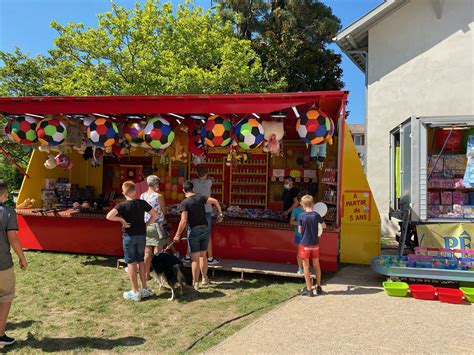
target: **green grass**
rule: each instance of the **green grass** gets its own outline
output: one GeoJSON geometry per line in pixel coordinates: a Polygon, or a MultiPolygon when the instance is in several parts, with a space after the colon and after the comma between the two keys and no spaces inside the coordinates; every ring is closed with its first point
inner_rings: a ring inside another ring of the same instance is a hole
{"type": "Polygon", "coordinates": [[[63,352],[89,352],[93,351],[183,353],[189,345],[216,326],[227,320],[265,306],[270,306],[235,322],[228,324],[206,337],[193,348],[193,352],[201,352],[215,345],[282,301],[295,294],[304,282],[281,278],[247,276],[246,281],[235,278],[236,274],[224,273],[216,274],[212,286],[199,292],[189,290],[177,301],[169,302],[169,290],[163,290],[152,298],[139,303],[127,302],[122,299],[122,292],[129,289],[129,283],[125,271],[115,269],[115,258],[53,253],[26,252],[30,267],[25,273],[17,268],[17,297],[14,302],[7,327],[9,335],[17,338],[18,344],[8,348],[8,352],[30,353],[58,351],[63,352]]]}

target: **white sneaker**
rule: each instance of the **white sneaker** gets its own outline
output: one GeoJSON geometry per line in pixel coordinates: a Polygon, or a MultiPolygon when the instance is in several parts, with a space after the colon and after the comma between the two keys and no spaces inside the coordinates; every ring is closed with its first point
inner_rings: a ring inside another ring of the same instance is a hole
{"type": "Polygon", "coordinates": [[[123,293],[123,298],[126,300],[132,300],[138,302],[141,300],[141,295],[138,291],[138,293],[136,293],[131,290],[123,293]]]}
{"type": "Polygon", "coordinates": [[[128,266],[124,268],[125,272],[128,273],[128,266]]]}
{"type": "Polygon", "coordinates": [[[208,264],[210,265],[214,265],[219,263],[220,261],[220,260],[214,257],[210,258],[208,258],[208,264]]]}
{"type": "Polygon", "coordinates": [[[303,268],[298,268],[297,273],[299,275],[304,275],[304,271],[303,268]]]}
{"type": "Polygon", "coordinates": [[[140,291],[141,300],[142,299],[147,298],[153,296],[154,294],[153,290],[147,287],[148,288],[142,288],[140,291]]]}

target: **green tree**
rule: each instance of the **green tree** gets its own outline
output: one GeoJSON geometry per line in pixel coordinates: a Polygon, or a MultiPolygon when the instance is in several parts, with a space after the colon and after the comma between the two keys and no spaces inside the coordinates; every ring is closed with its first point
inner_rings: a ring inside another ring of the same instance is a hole
{"type": "Polygon", "coordinates": [[[219,11],[223,18],[232,21],[238,35],[242,38],[251,39],[253,46],[259,54],[265,68],[275,70],[279,76],[286,78],[288,82],[287,91],[333,90],[340,89],[343,85],[341,79],[342,71],[340,67],[341,57],[328,47],[332,37],[340,28],[340,20],[333,14],[331,9],[319,1],[315,0],[276,0],[264,1],[228,0],[219,0],[220,6],[219,11]]]}
{"type": "MultiPolygon", "coordinates": [[[[14,52],[10,53],[0,51],[0,61],[2,65],[0,68],[0,96],[36,96],[49,95],[54,94],[44,89],[45,74],[45,70],[47,66],[47,59],[43,56],[38,56],[31,58],[26,54],[15,48],[14,52]]],[[[0,152],[0,177],[6,181],[11,189],[17,189],[21,186],[22,175],[18,169],[0,152]]],[[[8,140],[0,133],[0,146],[21,166],[26,169],[27,164],[29,157],[29,151],[22,146],[8,140]]],[[[6,116],[0,115],[0,132],[2,132],[7,120],[6,116]]]]}
{"type": "Polygon", "coordinates": [[[51,25],[60,33],[55,42],[56,48],[50,51],[52,62],[55,64],[48,67],[45,88],[51,91],[66,95],[156,94],[199,93],[231,93],[279,91],[285,87],[285,79],[276,75],[275,71],[263,68],[260,58],[252,48],[250,41],[237,38],[230,23],[224,22],[219,14],[191,6],[189,2],[178,6],[175,12],[170,2],[160,5],[158,0],[148,0],[143,5],[136,3],[132,10],[113,4],[110,12],[98,15],[98,28],[84,28],[83,24],[69,24],[65,26],[53,21],[51,25]]]}

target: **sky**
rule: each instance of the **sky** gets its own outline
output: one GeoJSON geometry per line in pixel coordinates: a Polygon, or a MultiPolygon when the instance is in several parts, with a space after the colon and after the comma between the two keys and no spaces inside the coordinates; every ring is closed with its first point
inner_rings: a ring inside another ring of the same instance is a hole
{"type": "MultiPolygon", "coordinates": [[[[76,23],[81,21],[86,26],[96,27],[97,21],[96,14],[105,12],[110,9],[110,0],[0,0],[0,51],[11,51],[17,46],[23,51],[33,56],[37,54],[47,54],[48,49],[53,48],[53,41],[56,36],[56,31],[50,28],[49,24],[53,19],[63,24],[70,22],[76,23]]],[[[350,114],[348,119],[350,123],[363,123],[365,116],[365,81],[364,74],[352,63],[348,57],[342,54],[343,80],[345,84],[344,90],[350,90],[348,109],[350,114]]],[[[347,26],[384,1],[382,0],[321,0],[332,8],[335,15],[340,18],[343,28],[347,26]]],[[[196,4],[205,8],[211,7],[211,0],[195,0],[196,4]]],[[[117,3],[126,7],[132,7],[135,0],[116,0],[117,3]]],[[[337,52],[341,53],[337,45],[331,43],[330,47],[337,52]]],[[[184,1],[172,0],[173,5],[184,1]]]]}

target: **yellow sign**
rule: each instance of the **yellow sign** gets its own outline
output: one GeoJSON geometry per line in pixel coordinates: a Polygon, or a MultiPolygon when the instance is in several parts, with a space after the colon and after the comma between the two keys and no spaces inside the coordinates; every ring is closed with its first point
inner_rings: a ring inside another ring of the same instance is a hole
{"type": "Polygon", "coordinates": [[[346,223],[366,223],[370,222],[371,214],[371,195],[370,191],[344,191],[342,199],[343,197],[342,221],[346,223]]]}
{"type": "Polygon", "coordinates": [[[463,249],[472,250],[472,237],[474,234],[474,224],[468,223],[449,223],[447,224],[429,224],[417,226],[417,233],[420,246],[425,247],[456,249],[463,249]]]}

